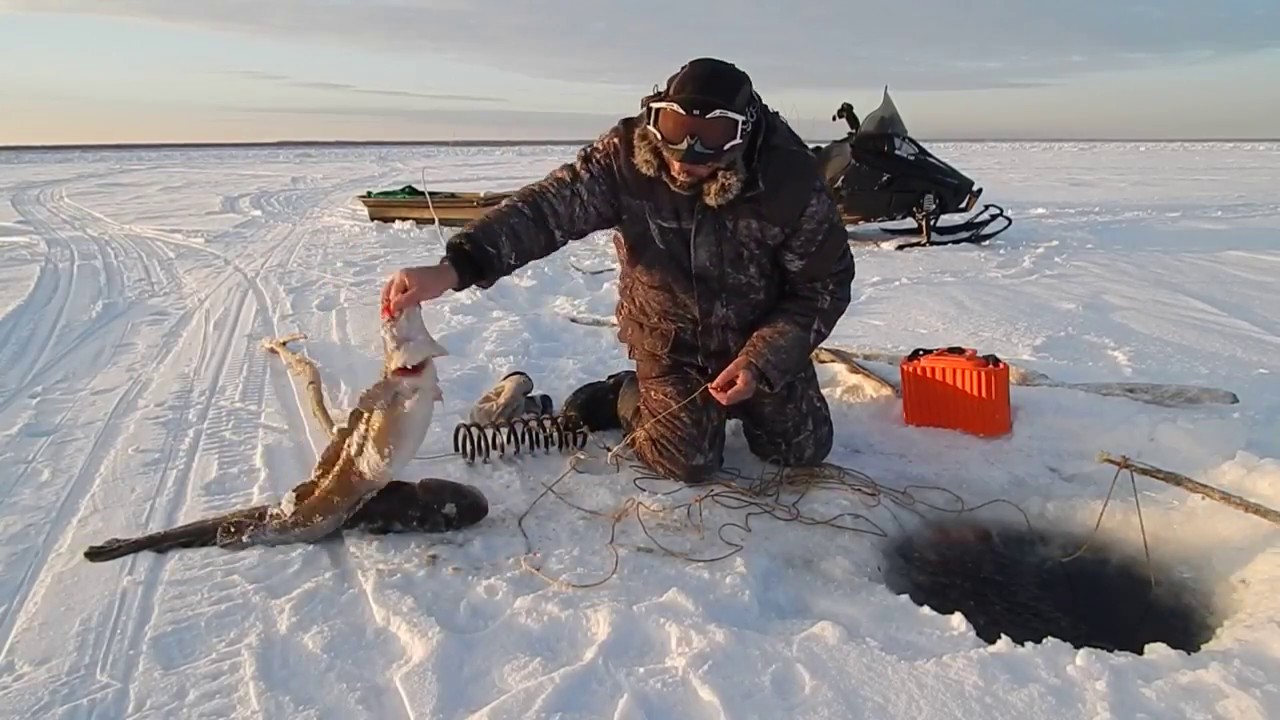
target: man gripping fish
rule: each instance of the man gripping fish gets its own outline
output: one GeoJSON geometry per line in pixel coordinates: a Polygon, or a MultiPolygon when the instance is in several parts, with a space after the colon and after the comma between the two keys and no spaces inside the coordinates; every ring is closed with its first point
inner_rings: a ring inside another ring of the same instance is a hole
{"type": "Polygon", "coordinates": [[[344,425],[333,429],[329,443],[319,457],[308,480],[291,490],[277,506],[255,506],[140,537],[109,540],[86,550],[85,556],[92,561],[108,560],[143,550],[163,551],[177,547],[218,546],[232,550],[251,546],[317,542],[344,529],[363,529],[372,532],[441,532],[473,525],[489,513],[486,498],[474,487],[437,478],[408,483],[397,479],[418,452],[431,424],[435,403],[443,400],[435,359],[449,354],[426,329],[419,305],[409,305],[393,316],[384,305],[382,315],[383,364],[380,378],[362,393],[344,425]]]}

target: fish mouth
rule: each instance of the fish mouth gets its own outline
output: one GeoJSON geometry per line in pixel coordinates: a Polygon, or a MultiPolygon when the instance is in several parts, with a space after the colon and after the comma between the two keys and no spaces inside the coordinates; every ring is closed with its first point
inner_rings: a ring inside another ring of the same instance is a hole
{"type": "Polygon", "coordinates": [[[422,374],[426,368],[428,361],[424,360],[412,366],[405,366],[397,367],[392,371],[394,375],[402,377],[409,376],[417,376],[422,374]]]}

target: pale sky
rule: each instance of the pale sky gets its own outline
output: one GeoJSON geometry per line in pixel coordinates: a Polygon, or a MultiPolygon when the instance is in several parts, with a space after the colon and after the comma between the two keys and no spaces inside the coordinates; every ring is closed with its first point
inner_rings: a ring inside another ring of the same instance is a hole
{"type": "Polygon", "coordinates": [[[839,137],[843,129],[830,115],[846,99],[864,116],[877,105],[886,84],[912,134],[921,138],[1280,138],[1280,0],[913,0],[733,0],[618,2],[582,0],[0,0],[0,144],[292,140],[589,139],[638,108],[639,98],[690,58],[707,55],[732,60],[752,76],[761,95],[811,141],[839,137]]]}

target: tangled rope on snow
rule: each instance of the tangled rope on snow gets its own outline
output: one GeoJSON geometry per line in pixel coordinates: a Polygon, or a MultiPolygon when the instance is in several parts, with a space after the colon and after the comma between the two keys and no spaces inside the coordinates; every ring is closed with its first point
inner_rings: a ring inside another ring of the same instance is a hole
{"type": "MultiPolygon", "coordinates": [[[[658,552],[693,563],[715,563],[732,557],[745,549],[744,540],[726,534],[736,530],[742,537],[753,532],[753,520],[763,518],[809,526],[817,526],[883,538],[891,537],[885,527],[865,513],[847,510],[823,515],[809,511],[802,505],[817,491],[835,491],[856,498],[867,512],[882,507],[901,527],[905,527],[894,511],[904,510],[926,519],[926,510],[957,515],[999,504],[1011,505],[1029,525],[1027,513],[1010,500],[998,499],[970,506],[955,492],[936,486],[912,485],[896,488],[879,483],[860,471],[830,463],[814,467],[792,468],[766,463],[758,474],[750,475],[734,469],[723,469],[710,481],[690,486],[663,478],[637,462],[627,461],[627,468],[633,471],[631,483],[641,494],[627,497],[619,506],[608,509],[588,508],[568,498],[558,487],[570,477],[585,474],[580,465],[586,456],[580,453],[569,460],[569,467],[539,493],[520,515],[517,523],[527,549],[523,567],[556,586],[584,588],[600,586],[616,575],[621,561],[617,544],[619,525],[631,518],[658,552]],[[602,578],[579,583],[551,575],[528,560],[538,555],[525,523],[539,503],[548,495],[580,512],[607,520],[610,527],[606,548],[612,556],[611,566],[602,578]],[[647,519],[683,514],[699,538],[707,535],[706,510],[713,506],[732,511],[746,511],[737,519],[723,522],[715,528],[715,537],[728,548],[720,553],[701,556],[668,547],[656,537],[647,519]],[[683,494],[689,498],[666,506],[645,498],[668,498],[683,494]],[[921,495],[936,492],[952,501],[946,505],[928,501],[921,495]],[[663,483],[676,485],[661,491],[649,486],[663,483]]],[[[608,461],[619,474],[623,468],[612,448],[608,461]]]]}

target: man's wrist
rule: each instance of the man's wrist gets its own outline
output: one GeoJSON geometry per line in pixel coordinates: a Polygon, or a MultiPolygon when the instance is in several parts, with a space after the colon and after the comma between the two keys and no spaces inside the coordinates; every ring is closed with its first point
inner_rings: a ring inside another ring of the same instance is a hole
{"type": "Polygon", "coordinates": [[[746,349],[738,356],[743,362],[743,367],[750,371],[757,385],[767,392],[771,392],[775,389],[773,380],[766,370],[766,366],[762,362],[763,358],[751,350],[746,349]]]}
{"type": "Polygon", "coordinates": [[[437,266],[448,270],[452,278],[449,284],[451,290],[458,290],[457,286],[460,284],[460,276],[457,269],[446,255],[437,262],[437,266]]]}
{"type": "Polygon", "coordinates": [[[437,264],[446,265],[453,271],[454,281],[451,288],[455,291],[460,291],[466,289],[476,283],[480,273],[475,261],[465,248],[455,243],[450,243],[446,248],[446,252],[437,264]]]}

